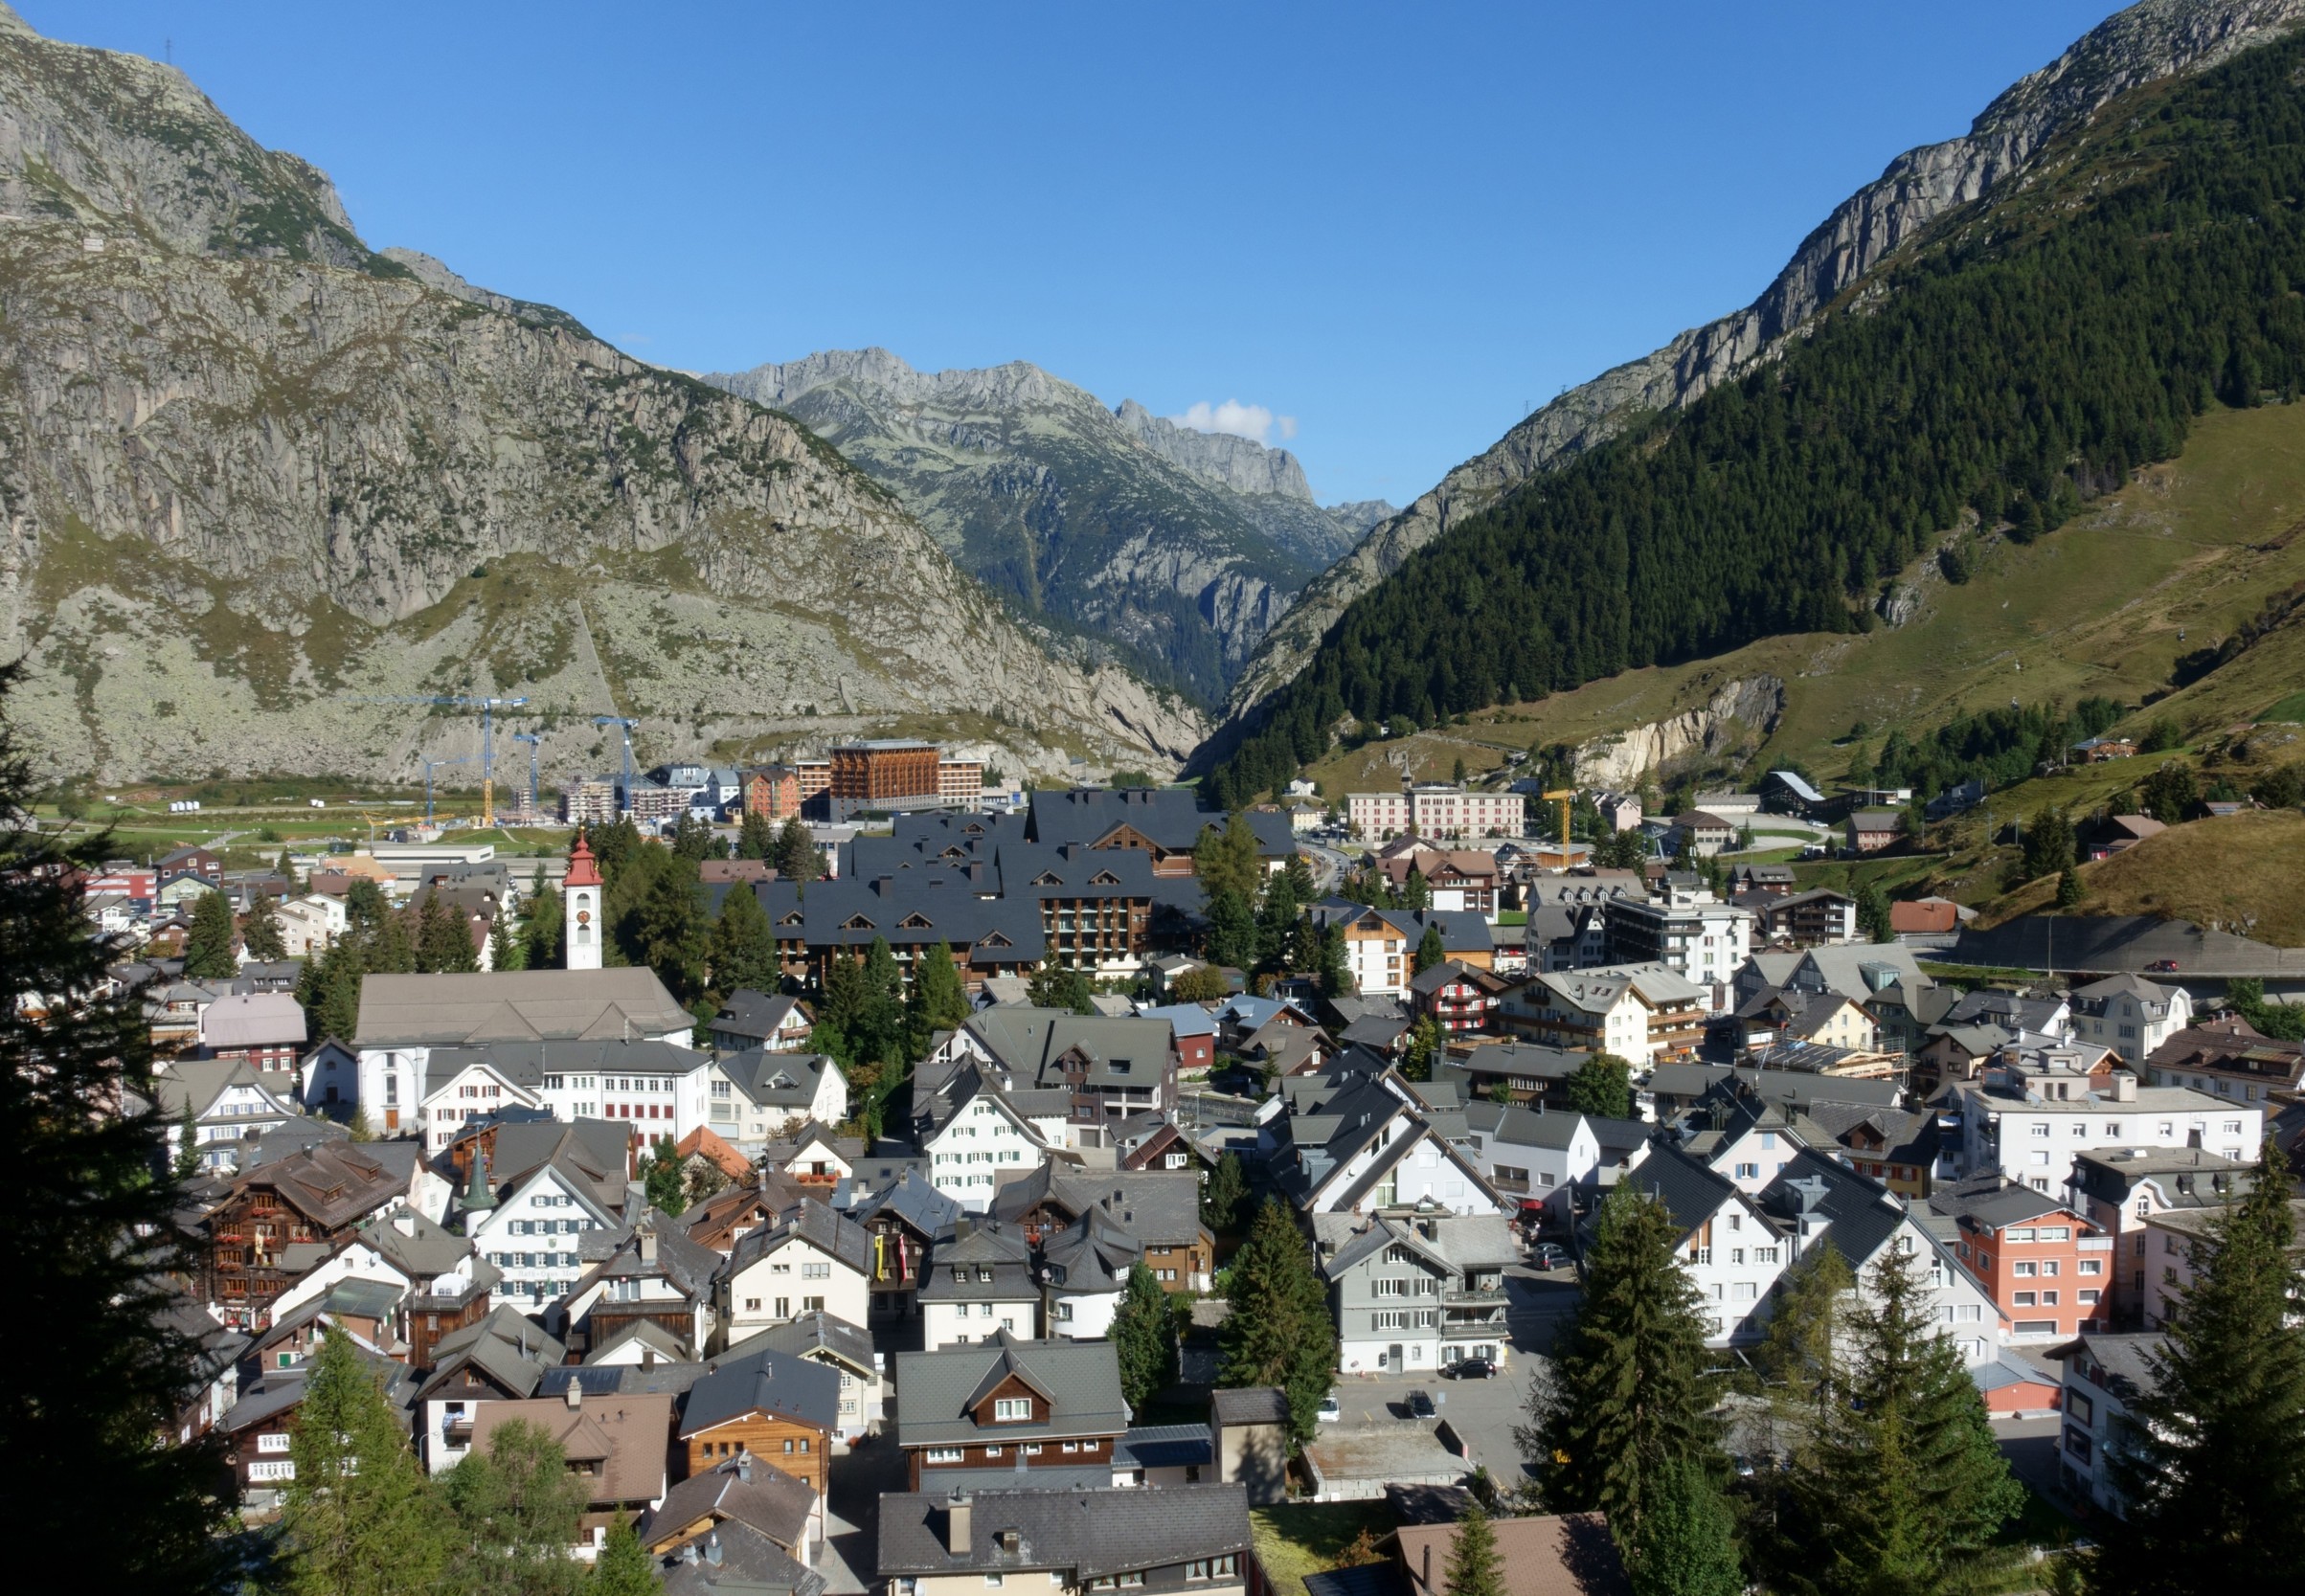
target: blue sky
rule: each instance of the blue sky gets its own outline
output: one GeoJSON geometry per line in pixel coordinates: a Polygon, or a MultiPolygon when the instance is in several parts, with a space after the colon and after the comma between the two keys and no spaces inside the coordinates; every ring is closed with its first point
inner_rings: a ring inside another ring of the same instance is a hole
{"type": "Polygon", "coordinates": [[[328,169],[368,241],[422,248],[489,287],[563,306],[638,356],[690,370],[734,369],[825,348],[883,345],[922,369],[1030,360],[1115,403],[1126,395],[1171,416],[1235,403],[1299,454],[1320,497],[1411,499],[1555,392],[1751,299],[1831,205],[1909,146],[1954,135],[2006,83],[2049,60],[2112,8],[2112,0],[1453,5],[712,5],[305,4],[15,0],[28,22],[56,36],[172,59],[253,135],[328,169]]]}

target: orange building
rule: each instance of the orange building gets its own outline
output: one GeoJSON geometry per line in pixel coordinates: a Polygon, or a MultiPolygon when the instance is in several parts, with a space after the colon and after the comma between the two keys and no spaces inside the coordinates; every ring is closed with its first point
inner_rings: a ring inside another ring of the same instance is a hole
{"type": "Polygon", "coordinates": [[[800,795],[803,801],[828,790],[831,783],[831,760],[823,758],[800,758],[788,762],[798,780],[800,795]]]}
{"type": "Polygon", "coordinates": [[[1931,1195],[1930,1208],[1957,1225],[1956,1253],[1961,1263],[1982,1283],[2018,1340],[2064,1340],[2108,1328],[2112,1320],[2113,1241],[2069,1206],[2022,1184],[2002,1184],[1991,1175],[1931,1195]]]}
{"type": "Polygon", "coordinates": [[[800,815],[804,797],[799,772],[787,765],[774,765],[747,771],[743,776],[744,813],[779,822],[800,815]]]}
{"type": "Polygon", "coordinates": [[[835,746],[830,752],[830,793],[834,798],[864,801],[930,796],[939,793],[939,750],[936,744],[914,740],[879,739],[835,746]]]}

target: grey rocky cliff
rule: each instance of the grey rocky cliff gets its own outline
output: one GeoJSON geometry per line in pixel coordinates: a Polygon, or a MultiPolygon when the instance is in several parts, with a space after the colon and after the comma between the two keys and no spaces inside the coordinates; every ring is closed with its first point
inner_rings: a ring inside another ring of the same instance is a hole
{"type": "Polygon", "coordinates": [[[1024,361],[982,369],[920,372],[884,348],[825,352],[703,380],[796,416],[904,503],[961,565],[1003,594],[1017,610],[1125,648],[1129,658],[1214,698],[1306,580],[1374,524],[1365,506],[1337,514],[1315,504],[1295,457],[1244,438],[1205,435],[1173,425],[1128,400],[1112,412],[1087,392],[1024,361]]]}
{"type": "Polygon", "coordinates": [[[32,675],[10,707],[48,768],[107,776],[286,770],[392,778],[478,740],[467,721],[353,698],[474,689],[526,693],[548,722],[545,759],[559,775],[603,759],[593,713],[639,715],[646,755],[738,758],[879,729],[948,734],[1019,770],[1168,762],[1187,753],[1205,728],[1190,708],[1064,640],[1034,636],[953,563],[904,508],[791,418],[622,355],[560,313],[477,290],[425,257],[369,255],[315,169],[257,147],[168,67],[42,39],[0,14],[0,658],[28,652],[32,675]]]}
{"type": "Polygon", "coordinates": [[[1836,207],[1753,303],[1562,393],[1371,533],[1304,590],[1237,679],[1227,705],[1228,717],[1254,719],[1257,705],[1300,671],[1322,636],[1355,598],[1398,569],[1410,554],[1532,476],[1610,438],[1634,415],[1683,405],[1765,361],[1868,271],[1946,214],[2020,177],[2045,145],[2121,93],[2159,79],[2210,67],[2305,17],[2305,0],[2145,0],[2107,19],[2051,63],[2016,83],[1988,105],[1965,136],[1910,150],[1890,163],[1881,177],[1836,207]]]}

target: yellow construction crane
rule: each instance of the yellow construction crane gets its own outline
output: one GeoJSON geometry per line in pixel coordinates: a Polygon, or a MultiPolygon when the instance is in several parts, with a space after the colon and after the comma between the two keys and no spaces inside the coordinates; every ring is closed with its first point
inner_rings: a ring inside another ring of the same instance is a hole
{"type": "Polygon", "coordinates": [[[1558,802],[1560,820],[1560,841],[1565,865],[1571,842],[1571,807],[1576,792],[1572,789],[1543,792],[1542,797],[1545,801],[1558,802]]]}

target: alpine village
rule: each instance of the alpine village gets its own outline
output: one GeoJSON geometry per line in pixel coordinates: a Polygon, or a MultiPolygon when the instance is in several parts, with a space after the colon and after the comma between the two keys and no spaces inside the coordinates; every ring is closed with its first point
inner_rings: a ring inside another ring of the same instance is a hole
{"type": "Polygon", "coordinates": [[[1032,366],[926,373],[877,348],[699,377],[360,233],[327,175],[244,133],[173,61],[63,40],[0,6],[0,1111],[15,1180],[5,1474],[84,1504],[18,1553],[24,1591],[753,1596],[1881,1596],[2305,1591],[2305,0],[2141,0],[1833,209],[1754,303],[1545,403],[1413,503],[1320,504],[1270,432],[1111,406],[1032,366]]]}

